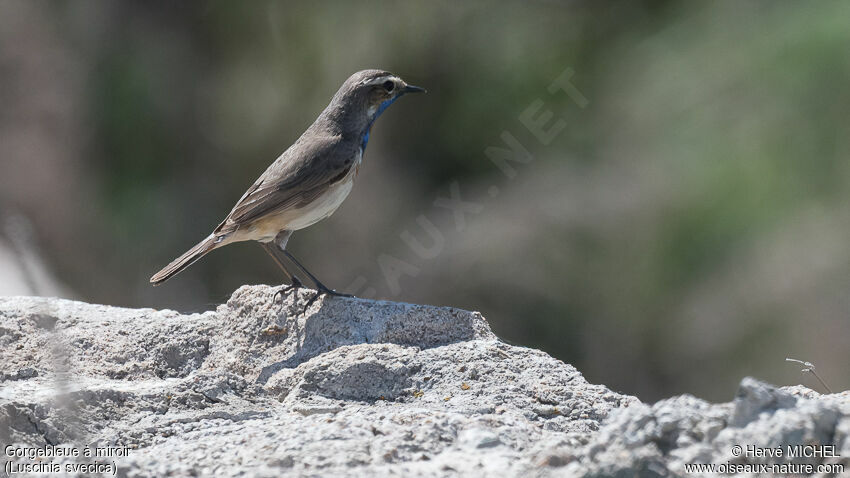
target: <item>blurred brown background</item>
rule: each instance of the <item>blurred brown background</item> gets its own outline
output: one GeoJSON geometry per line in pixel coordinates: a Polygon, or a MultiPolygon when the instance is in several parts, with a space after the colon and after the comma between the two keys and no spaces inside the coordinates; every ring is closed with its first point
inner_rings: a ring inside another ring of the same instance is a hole
{"type": "Polygon", "coordinates": [[[385,68],[430,91],[398,101],[376,124],[354,193],[333,217],[294,236],[289,247],[329,285],[365,296],[482,310],[501,338],[546,351],[577,366],[590,380],[650,400],[685,391],[714,400],[730,399],[741,376],[751,375],[780,384],[817,384],[783,359],[787,356],[811,360],[834,390],[850,387],[850,241],[850,92],[850,4],[843,2],[485,2],[141,2],[0,0],[0,294],[56,295],[109,304],[202,311],[222,302],[241,283],[282,283],[282,276],[256,243],[237,244],[215,252],[160,288],[149,287],[149,276],[210,232],[258,175],[312,122],[344,79],[357,69],[385,68]],[[484,154],[507,130],[535,156],[510,180],[484,154]],[[522,126],[520,115],[538,99],[568,126],[547,145],[522,126]],[[454,187],[477,209],[457,217],[433,203],[454,187]],[[586,105],[546,88],[567,68],[586,105]],[[439,238],[430,255],[416,254],[408,245],[412,237],[429,247],[439,238]],[[386,278],[388,265],[405,271],[397,283],[386,278]]]}

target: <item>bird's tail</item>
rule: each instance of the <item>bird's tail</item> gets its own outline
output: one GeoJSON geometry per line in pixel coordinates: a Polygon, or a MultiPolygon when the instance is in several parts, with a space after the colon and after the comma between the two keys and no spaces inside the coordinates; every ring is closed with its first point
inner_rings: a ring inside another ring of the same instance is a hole
{"type": "Polygon", "coordinates": [[[209,252],[223,244],[217,239],[216,235],[212,234],[187,251],[151,277],[150,281],[154,286],[159,285],[178,273],[182,271],[209,252]]]}

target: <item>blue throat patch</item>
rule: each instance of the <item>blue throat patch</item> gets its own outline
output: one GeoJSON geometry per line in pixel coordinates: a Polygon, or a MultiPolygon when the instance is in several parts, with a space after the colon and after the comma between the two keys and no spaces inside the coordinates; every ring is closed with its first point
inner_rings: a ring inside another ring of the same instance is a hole
{"type": "Polygon", "coordinates": [[[400,95],[391,99],[383,101],[379,106],[371,120],[369,122],[363,135],[361,139],[361,148],[364,152],[367,146],[370,136],[370,131],[373,123],[392,103],[398,99],[402,95],[400,95]]]}

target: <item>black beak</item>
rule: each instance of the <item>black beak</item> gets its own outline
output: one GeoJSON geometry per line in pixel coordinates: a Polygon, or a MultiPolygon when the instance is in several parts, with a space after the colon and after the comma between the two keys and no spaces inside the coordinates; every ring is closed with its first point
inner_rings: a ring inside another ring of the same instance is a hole
{"type": "Polygon", "coordinates": [[[407,85],[402,89],[403,93],[416,93],[420,92],[423,93],[427,93],[427,91],[423,88],[416,86],[411,85],[407,85]]]}

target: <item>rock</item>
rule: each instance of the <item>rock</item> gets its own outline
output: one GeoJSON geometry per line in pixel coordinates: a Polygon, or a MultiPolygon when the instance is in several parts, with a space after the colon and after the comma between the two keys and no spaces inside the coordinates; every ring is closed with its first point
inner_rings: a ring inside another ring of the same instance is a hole
{"type": "MultiPolygon", "coordinates": [[[[850,393],[822,395],[802,387],[777,388],[750,378],[744,378],[732,403],[712,404],[688,395],[663,400],[653,405],[639,404],[613,411],[590,441],[578,450],[564,450],[552,454],[569,464],[559,471],[558,476],[592,477],[605,476],[709,476],[717,473],[688,471],[688,466],[695,464],[774,465],[823,465],[840,467],[819,476],[843,475],[850,471],[850,393]],[[811,445],[810,450],[837,456],[791,457],[798,445],[811,445]],[[767,456],[768,451],[782,449],[782,457],[767,456]]],[[[754,468],[754,472],[725,472],[721,474],[753,476],[780,474],[806,475],[811,473],[792,473],[754,468]]]]}
{"type": "MultiPolygon", "coordinates": [[[[275,304],[273,287],[245,286],[214,311],[190,315],[147,309],[133,310],[55,299],[20,297],[0,299],[0,442],[18,447],[130,447],[131,453],[114,458],[120,476],[203,475],[247,476],[458,475],[520,476],[539,467],[534,461],[543,450],[586,443],[612,409],[638,404],[638,400],[586,382],[576,369],[541,352],[500,342],[480,314],[456,309],[355,299],[323,298],[304,309],[313,291],[302,290],[275,304]]],[[[62,464],[92,462],[81,458],[55,459],[62,464]]],[[[33,463],[27,457],[3,457],[18,464],[33,463]]]]}
{"type": "MultiPolygon", "coordinates": [[[[500,342],[480,314],[456,309],[355,299],[323,298],[306,307],[313,291],[292,292],[275,304],[273,287],[245,286],[214,311],[190,315],[147,309],[133,310],[54,299],[18,297],[0,299],[0,442],[4,447],[4,466],[114,464],[119,476],[429,476],[637,477],[704,476],[712,473],[687,469],[691,464],[750,465],[788,464],[850,466],[850,393],[823,395],[803,387],[777,388],[746,377],[731,403],[713,404],[685,394],[650,405],[587,382],[576,369],[539,351],[500,342]],[[38,460],[27,456],[27,450],[92,450],[96,446],[113,455],[103,458],[64,456],[38,460]],[[832,445],[817,456],[787,459],[788,445],[832,445]],[[786,449],[784,458],[765,456],[764,450],[786,449]]],[[[90,475],[73,469],[68,476],[90,475]]],[[[733,470],[730,474],[766,474],[733,470]]]]}

